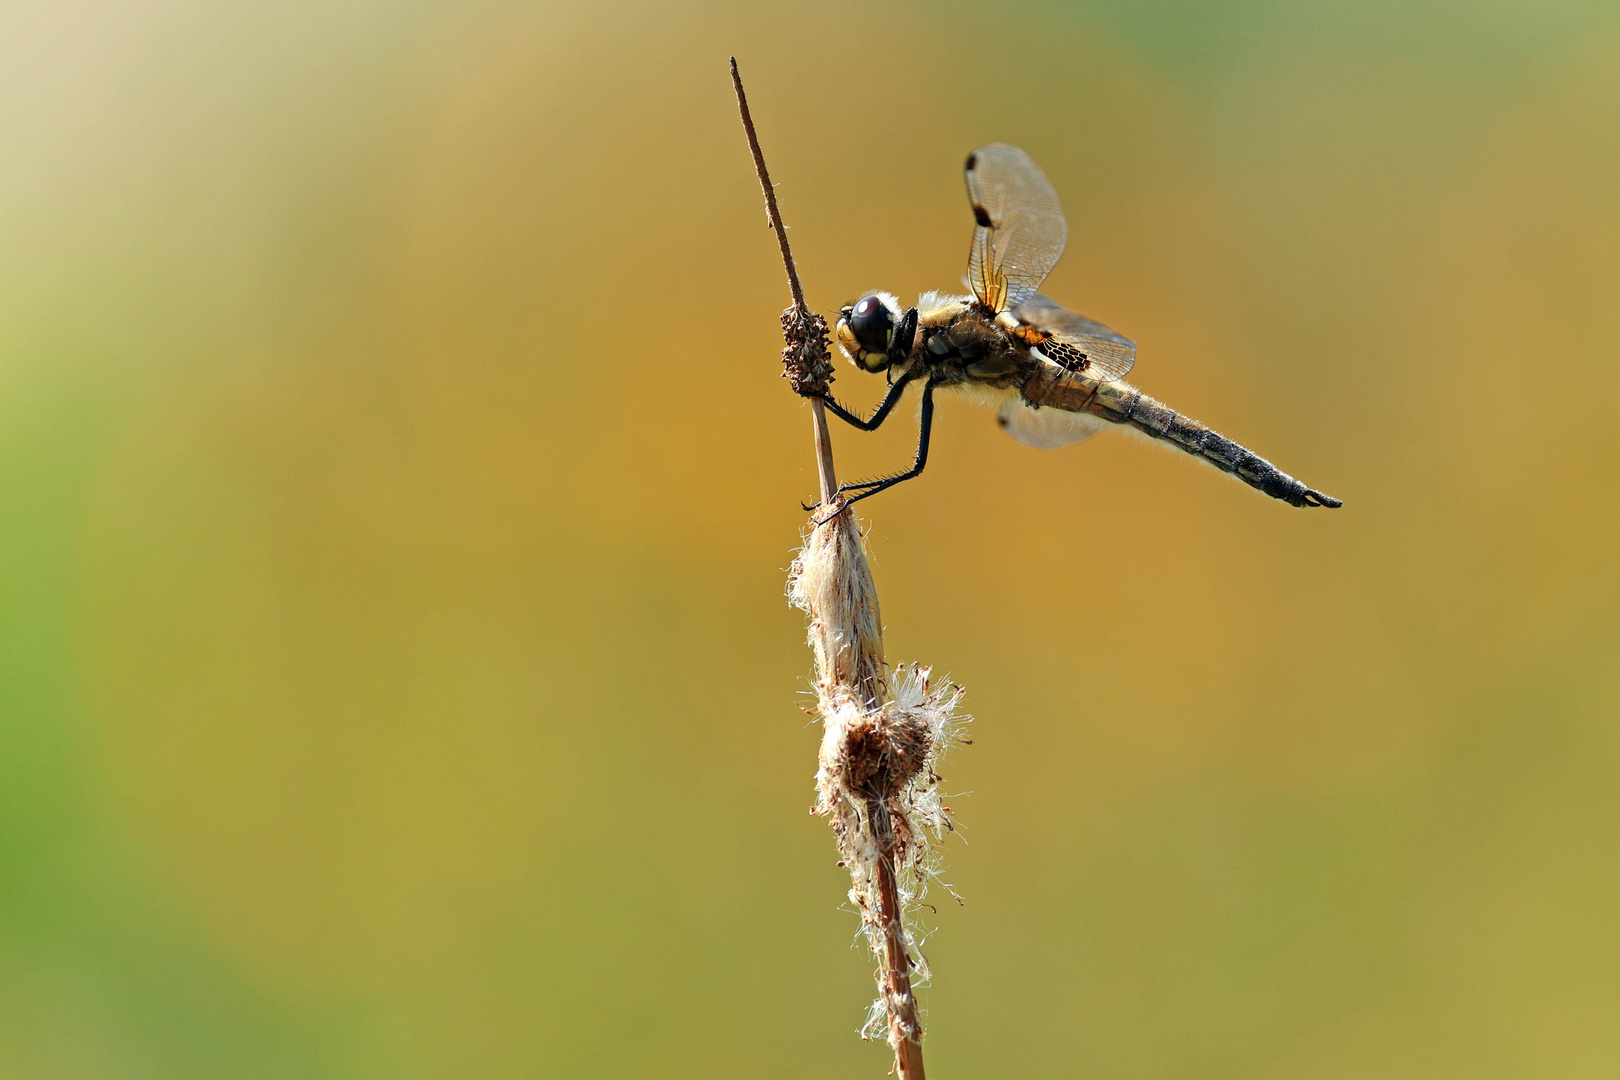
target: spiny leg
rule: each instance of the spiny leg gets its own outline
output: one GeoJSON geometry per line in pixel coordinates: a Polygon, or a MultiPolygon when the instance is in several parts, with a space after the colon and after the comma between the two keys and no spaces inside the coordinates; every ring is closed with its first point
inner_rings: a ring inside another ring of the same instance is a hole
{"type": "Polygon", "coordinates": [[[920,475],[926,464],[928,453],[933,415],[933,404],[932,393],[935,385],[932,381],[925,383],[922,396],[919,441],[913,465],[909,470],[889,477],[841,485],[839,489],[840,496],[849,491],[860,491],[845,502],[845,507],[895,485],[920,475]]]}
{"type": "Polygon", "coordinates": [[[874,431],[879,427],[898,403],[908,382],[913,376],[907,374],[891,385],[883,400],[873,414],[870,419],[863,420],[842,406],[829,396],[821,398],[825,407],[847,423],[863,431],[874,431]]]}
{"type": "MultiPolygon", "coordinates": [[[[892,383],[883,400],[869,419],[864,420],[843,407],[829,396],[820,398],[825,407],[836,416],[853,426],[864,431],[872,431],[877,429],[892,411],[902,397],[906,386],[914,376],[909,373],[892,383]]],[[[821,504],[801,504],[804,510],[810,511],[821,504]]],[[[844,486],[852,489],[870,485],[854,484],[844,486]]]]}

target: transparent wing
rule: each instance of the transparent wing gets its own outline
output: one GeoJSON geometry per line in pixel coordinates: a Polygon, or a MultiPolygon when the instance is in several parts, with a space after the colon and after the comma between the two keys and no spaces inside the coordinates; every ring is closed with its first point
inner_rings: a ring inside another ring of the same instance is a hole
{"type": "Polygon", "coordinates": [[[1070,368],[1089,361],[1098,373],[1110,380],[1124,378],[1134,366],[1136,347],[1133,342],[1107,327],[1065,308],[1039,293],[1034,293],[1012,308],[1012,314],[1023,323],[1048,333],[1059,344],[1059,348],[1041,347],[1050,359],[1070,368]],[[1080,354],[1079,360],[1074,359],[1069,350],[1060,346],[1069,346],[1080,354]]]}
{"type": "Polygon", "coordinates": [[[1052,449],[1085,439],[1107,425],[1107,421],[1087,413],[1075,413],[1053,408],[1034,408],[1019,398],[1015,397],[1004,403],[998,414],[998,422],[1007,433],[1020,442],[1041,449],[1052,449]]]}
{"type": "Polygon", "coordinates": [[[1003,144],[989,144],[974,151],[967,159],[964,177],[976,224],[968,274],[977,301],[995,312],[1020,305],[1036,292],[1065,250],[1068,229],[1055,192],[1042,172],[1023,150],[1003,144]]]}

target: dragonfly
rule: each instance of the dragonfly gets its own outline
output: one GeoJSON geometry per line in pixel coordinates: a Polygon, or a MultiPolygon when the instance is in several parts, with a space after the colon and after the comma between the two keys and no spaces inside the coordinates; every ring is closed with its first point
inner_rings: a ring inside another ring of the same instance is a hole
{"type": "Polygon", "coordinates": [[[1038,448],[1054,448],[1081,440],[1112,424],[1131,428],[1230,474],[1262,492],[1297,507],[1340,507],[1343,502],[1304,485],[1255,453],[1174,410],[1124,381],[1135,362],[1136,344],[1116,332],[1045,297],[1038,290],[1065,250],[1068,228],[1052,184],[1025,151],[1006,144],[987,144],[969,154],[964,175],[975,224],[965,282],[972,294],[923,293],[915,306],[903,310],[894,294],[875,291],[842,308],[834,334],[844,356],[865,372],[887,374],[889,391],[868,419],[825,397],[825,408],[860,430],[877,430],[912,384],[921,384],[920,433],[913,465],[903,472],[840,486],[838,494],[846,506],[921,475],[927,463],[936,389],[962,392],[999,407],[998,422],[1015,439],[1038,448]]]}

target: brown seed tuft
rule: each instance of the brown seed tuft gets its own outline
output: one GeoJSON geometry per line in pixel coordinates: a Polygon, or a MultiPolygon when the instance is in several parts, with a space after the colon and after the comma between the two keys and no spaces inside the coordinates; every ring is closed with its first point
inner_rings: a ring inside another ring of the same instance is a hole
{"type": "Polygon", "coordinates": [[[783,377],[789,379],[794,391],[801,396],[826,397],[834,372],[828,340],[828,327],[824,318],[817,313],[791,306],[783,312],[781,319],[786,345],[783,350],[783,377]]]}

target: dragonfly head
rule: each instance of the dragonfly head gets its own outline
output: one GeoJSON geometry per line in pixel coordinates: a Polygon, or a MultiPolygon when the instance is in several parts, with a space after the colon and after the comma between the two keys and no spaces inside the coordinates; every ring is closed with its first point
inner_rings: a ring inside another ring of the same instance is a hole
{"type": "Polygon", "coordinates": [[[912,309],[902,314],[898,301],[892,294],[875,292],[842,309],[834,334],[842,350],[853,363],[869,372],[881,372],[909,354],[915,337],[916,311],[912,309]]]}

